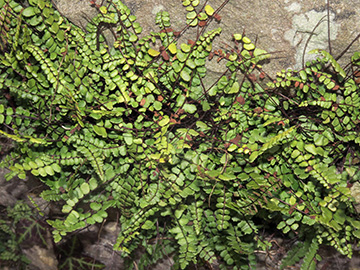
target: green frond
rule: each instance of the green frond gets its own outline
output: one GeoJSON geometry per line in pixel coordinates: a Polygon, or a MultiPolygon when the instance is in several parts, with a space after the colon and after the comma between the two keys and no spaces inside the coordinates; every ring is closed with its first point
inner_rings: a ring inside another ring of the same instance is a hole
{"type": "Polygon", "coordinates": [[[304,257],[308,254],[311,243],[310,239],[304,242],[305,243],[299,242],[292,247],[291,250],[288,251],[285,258],[282,260],[280,268],[281,270],[286,268],[286,267],[295,265],[297,263],[304,257]]]}
{"type": "Polygon", "coordinates": [[[304,257],[304,259],[300,269],[303,270],[307,269],[308,270],[312,269],[313,270],[317,269],[316,268],[316,261],[320,259],[318,258],[320,257],[316,256],[319,248],[319,245],[316,238],[313,238],[310,245],[308,250],[304,257]]]}
{"type": "Polygon", "coordinates": [[[254,162],[257,158],[259,156],[276,145],[281,144],[283,140],[288,138],[291,137],[293,132],[296,128],[296,126],[294,126],[284,131],[273,137],[268,141],[262,145],[262,146],[258,151],[254,151],[250,156],[249,160],[250,162],[254,162]]]}
{"type": "Polygon", "coordinates": [[[337,73],[342,77],[342,81],[346,76],[346,73],[341,67],[339,63],[334,59],[332,55],[331,54],[324,50],[319,50],[317,49],[310,52],[311,53],[318,53],[322,54],[325,60],[329,61],[332,66],[337,73]]]}

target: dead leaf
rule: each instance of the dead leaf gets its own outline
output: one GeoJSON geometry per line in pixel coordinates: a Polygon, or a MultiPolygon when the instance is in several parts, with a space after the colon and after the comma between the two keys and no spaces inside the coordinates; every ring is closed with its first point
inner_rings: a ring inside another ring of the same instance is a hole
{"type": "Polygon", "coordinates": [[[245,103],[245,101],[244,97],[242,97],[241,95],[236,98],[236,102],[238,102],[242,105],[246,104],[245,103]]]}

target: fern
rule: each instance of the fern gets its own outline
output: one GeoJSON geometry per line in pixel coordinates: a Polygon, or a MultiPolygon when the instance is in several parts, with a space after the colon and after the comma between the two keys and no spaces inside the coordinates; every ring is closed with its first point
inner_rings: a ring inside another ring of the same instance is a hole
{"type": "Polygon", "coordinates": [[[291,136],[292,131],[297,127],[294,126],[272,138],[264,144],[263,145],[258,151],[252,153],[249,159],[250,163],[251,162],[255,161],[256,158],[267,150],[273,147],[278,144],[284,139],[285,139],[290,136],[291,136]]]}
{"type": "MultiPolygon", "coordinates": [[[[316,254],[320,244],[333,246],[344,255],[352,256],[351,244],[360,238],[360,226],[350,187],[359,180],[358,165],[360,156],[358,126],[360,114],[359,86],[357,73],[359,54],[354,52],[349,68],[342,69],[332,56],[323,51],[318,51],[322,56],[309,63],[301,70],[279,72],[274,80],[267,83],[260,63],[270,56],[243,34],[233,34],[233,45],[222,49],[212,48],[213,41],[221,34],[221,29],[206,30],[211,21],[220,19],[219,10],[195,0],[183,1],[186,12],[186,25],[179,31],[173,30],[168,12],[161,12],[156,15],[157,31],[141,37],[142,28],[130,11],[121,1],[115,0],[97,8],[99,13],[89,23],[84,31],[70,23],[55,10],[49,1],[30,1],[26,7],[13,0],[0,1],[0,88],[3,94],[0,104],[0,134],[14,142],[14,150],[0,163],[12,171],[7,177],[33,175],[44,183],[43,199],[62,204],[62,216],[47,218],[52,227],[55,242],[67,241],[71,233],[111,218],[114,211],[118,214],[121,227],[114,249],[121,251],[128,261],[135,259],[136,250],[142,247],[146,250],[138,266],[143,268],[172,253],[177,261],[173,268],[187,269],[194,265],[219,263],[221,268],[243,269],[254,268],[256,263],[255,249],[270,247],[260,234],[270,223],[289,237],[297,236],[304,246],[295,248],[282,265],[291,265],[304,256],[303,269],[314,269],[318,258],[316,254]],[[225,72],[218,77],[209,79],[206,63],[211,58],[225,63],[225,72]],[[102,32],[104,26],[116,27],[113,31],[114,45],[109,47],[102,32]],[[195,30],[196,34],[186,43],[181,43],[180,35],[195,30]],[[313,234],[308,238],[304,237],[310,229],[313,234]]],[[[75,265],[76,260],[63,265],[75,265]]]]}
{"type": "Polygon", "coordinates": [[[316,256],[319,246],[317,242],[316,238],[313,238],[311,243],[309,247],[309,249],[304,258],[303,264],[302,264],[300,269],[302,270],[307,269],[316,269],[316,260],[320,259],[317,257],[316,256]]]}
{"type": "Polygon", "coordinates": [[[18,201],[13,207],[8,207],[6,216],[2,213],[0,221],[0,239],[3,244],[0,248],[0,258],[2,266],[10,266],[22,268],[27,266],[31,261],[23,254],[22,247],[30,245],[38,245],[47,247],[46,234],[46,223],[35,218],[35,214],[26,203],[22,201],[18,201]]]}
{"type": "Polygon", "coordinates": [[[288,251],[286,256],[282,261],[280,268],[280,269],[284,269],[288,266],[292,266],[299,262],[300,260],[301,259],[308,253],[310,245],[311,244],[310,241],[305,241],[305,243],[299,242],[292,247],[291,250],[288,251]]]}

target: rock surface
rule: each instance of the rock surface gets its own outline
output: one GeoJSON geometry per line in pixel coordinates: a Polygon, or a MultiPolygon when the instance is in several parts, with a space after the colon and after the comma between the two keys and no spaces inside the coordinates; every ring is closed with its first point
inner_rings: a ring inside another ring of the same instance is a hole
{"type": "Polygon", "coordinates": [[[98,226],[93,225],[87,228],[84,232],[79,235],[79,238],[84,248],[84,254],[95,259],[105,265],[105,270],[115,270],[120,268],[123,263],[123,259],[121,256],[120,252],[114,251],[113,248],[120,230],[119,224],[115,222],[109,222],[105,224],[103,230],[99,230],[98,226]]]}
{"type": "Polygon", "coordinates": [[[23,254],[28,258],[31,263],[29,267],[34,270],[46,270],[57,270],[58,268],[58,262],[56,257],[52,248],[44,248],[37,245],[35,245],[30,248],[26,249],[23,249],[23,254]]]}
{"type": "MultiPolygon", "coordinates": [[[[360,0],[336,1],[330,1],[329,8],[325,0],[280,0],[276,1],[258,0],[248,1],[230,0],[219,13],[222,18],[220,23],[213,22],[211,28],[220,27],[224,30],[214,44],[214,48],[220,48],[227,44],[231,45],[232,34],[245,32],[261,48],[273,53],[271,63],[264,66],[265,70],[272,75],[278,70],[292,68],[301,68],[304,61],[312,59],[313,55],[307,53],[313,49],[325,49],[332,52],[336,58],[355,38],[360,32],[360,25],[356,22],[360,14],[360,0]]],[[[172,28],[177,31],[181,30],[184,26],[186,12],[180,1],[146,0],[124,0],[123,2],[129,7],[142,27],[144,35],[156,30],[155,17],[157,12],[163,10],[169,12],[172,23],[172,28]]],[[[59,11],[74,23],[80,26],[84,26],[87,20],[96,14],[96,9],[90,6],[90,1],[76,0],[54,0],[59,11]]],[[[349,57],[360,44],[358,39],[344,56],[342,64],[349,63],[349,57]]],[[[209,70],[213,72],[221,72],[222,68],[214,61],[210,61],[209,70]]],[[[220,7],[224,0],[212,0],[208,2],[215,10],[220,7]]],[[[200,1],[199,8],[206,1],[200,1]]],[[[96,0],[97,5],[104,1],[96,0]]],[[[183,40],[187,40],[187,35],[183,40]]]]}

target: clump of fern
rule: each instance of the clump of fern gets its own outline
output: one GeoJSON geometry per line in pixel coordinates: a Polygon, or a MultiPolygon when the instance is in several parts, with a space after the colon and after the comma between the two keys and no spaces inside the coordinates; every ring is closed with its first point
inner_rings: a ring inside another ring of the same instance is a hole
{"type": "MultiPolygon", "coordinates": [[[[11,169],[9,177],[25,178],[28,173],[38,177],[47,188],[40,196],[49,201],[61,202],[62,216],[46,219],[52,227],[55,242],[65,241],[72,233],[91,225],[104,222],[115,211],[122,226],[114,248],[133,260],[139,247],[147,251],[138,264],[143,267],[167,256],[174,256],[175,268],[185,269],[192,265],[220,264],[223,269],[250,269],[256,266],[255,250],[268,250],[271,245],[259,235],[267,224],[273,224],[284,234],[304,241],[309,250],[303,260],[304,267],[314,268],[318,246],[324,244],[334,246],[340,253],[352,257],[352,244],[360,238],[360,225],[350,188],[358,179],[360,97],[356,71],[359,67],[359,53],[354,53],[349,70],[342,69],[336,60],[326,51],[316,51],[320,56],[300,70],[282,71],[265,86],[266,75],[260,64],[271,56],[243,34],[233,34],[233,45],[224,50],[212,50],[213,40],[221,34],[221,28],[206,31],[211,21],[221,19],[217,10],[196,0],[183,1],[186,11],[186,26],[180,31],[172,30],[169,13],[159,12],[155,19],[160,30],[141,37],[142,28],[122,1],[113,0],[106,6],[97,6],[99,13],[83,31],[60,16],[48,1],[32,1],[24,10],[18,1],[2,1],[1,42],[0,83],[4,96],[0,104],[0,134],[14,141],[15,149],[1,163],[11,169]],[[226,70],[207,87],[207,61],[214,57],[225,62],[226,70]],[[109,48],[101,31],[104,26],[111,27],[115,38],[114,47],[109,48]],[[179,37],[192,26],[197,30],[193,40],[179,44],[179,37]],[[310,230],[312,238],[306,238],[310,230]]],[[[306,249],[300,248],[292,260],[283,263],[290,264],[301,258],[306,249]]]]}
{"type": "Polygon", "coordinates": [[[22,201],[18,201],[13,207],[10,206],[5,209],[2,209],[1,213],[0,224],[0,241],[2,244],[0,247],[0,266],[5,267],[5,266],[22,268],[23,267],[30,263],[30,262],[27,258],[22,252],[21,244],[26,237],[26,233],[19,233],[17,230],[22,221],[30,219],[32,215],[32,211],[26,203],[22,201]]]}

